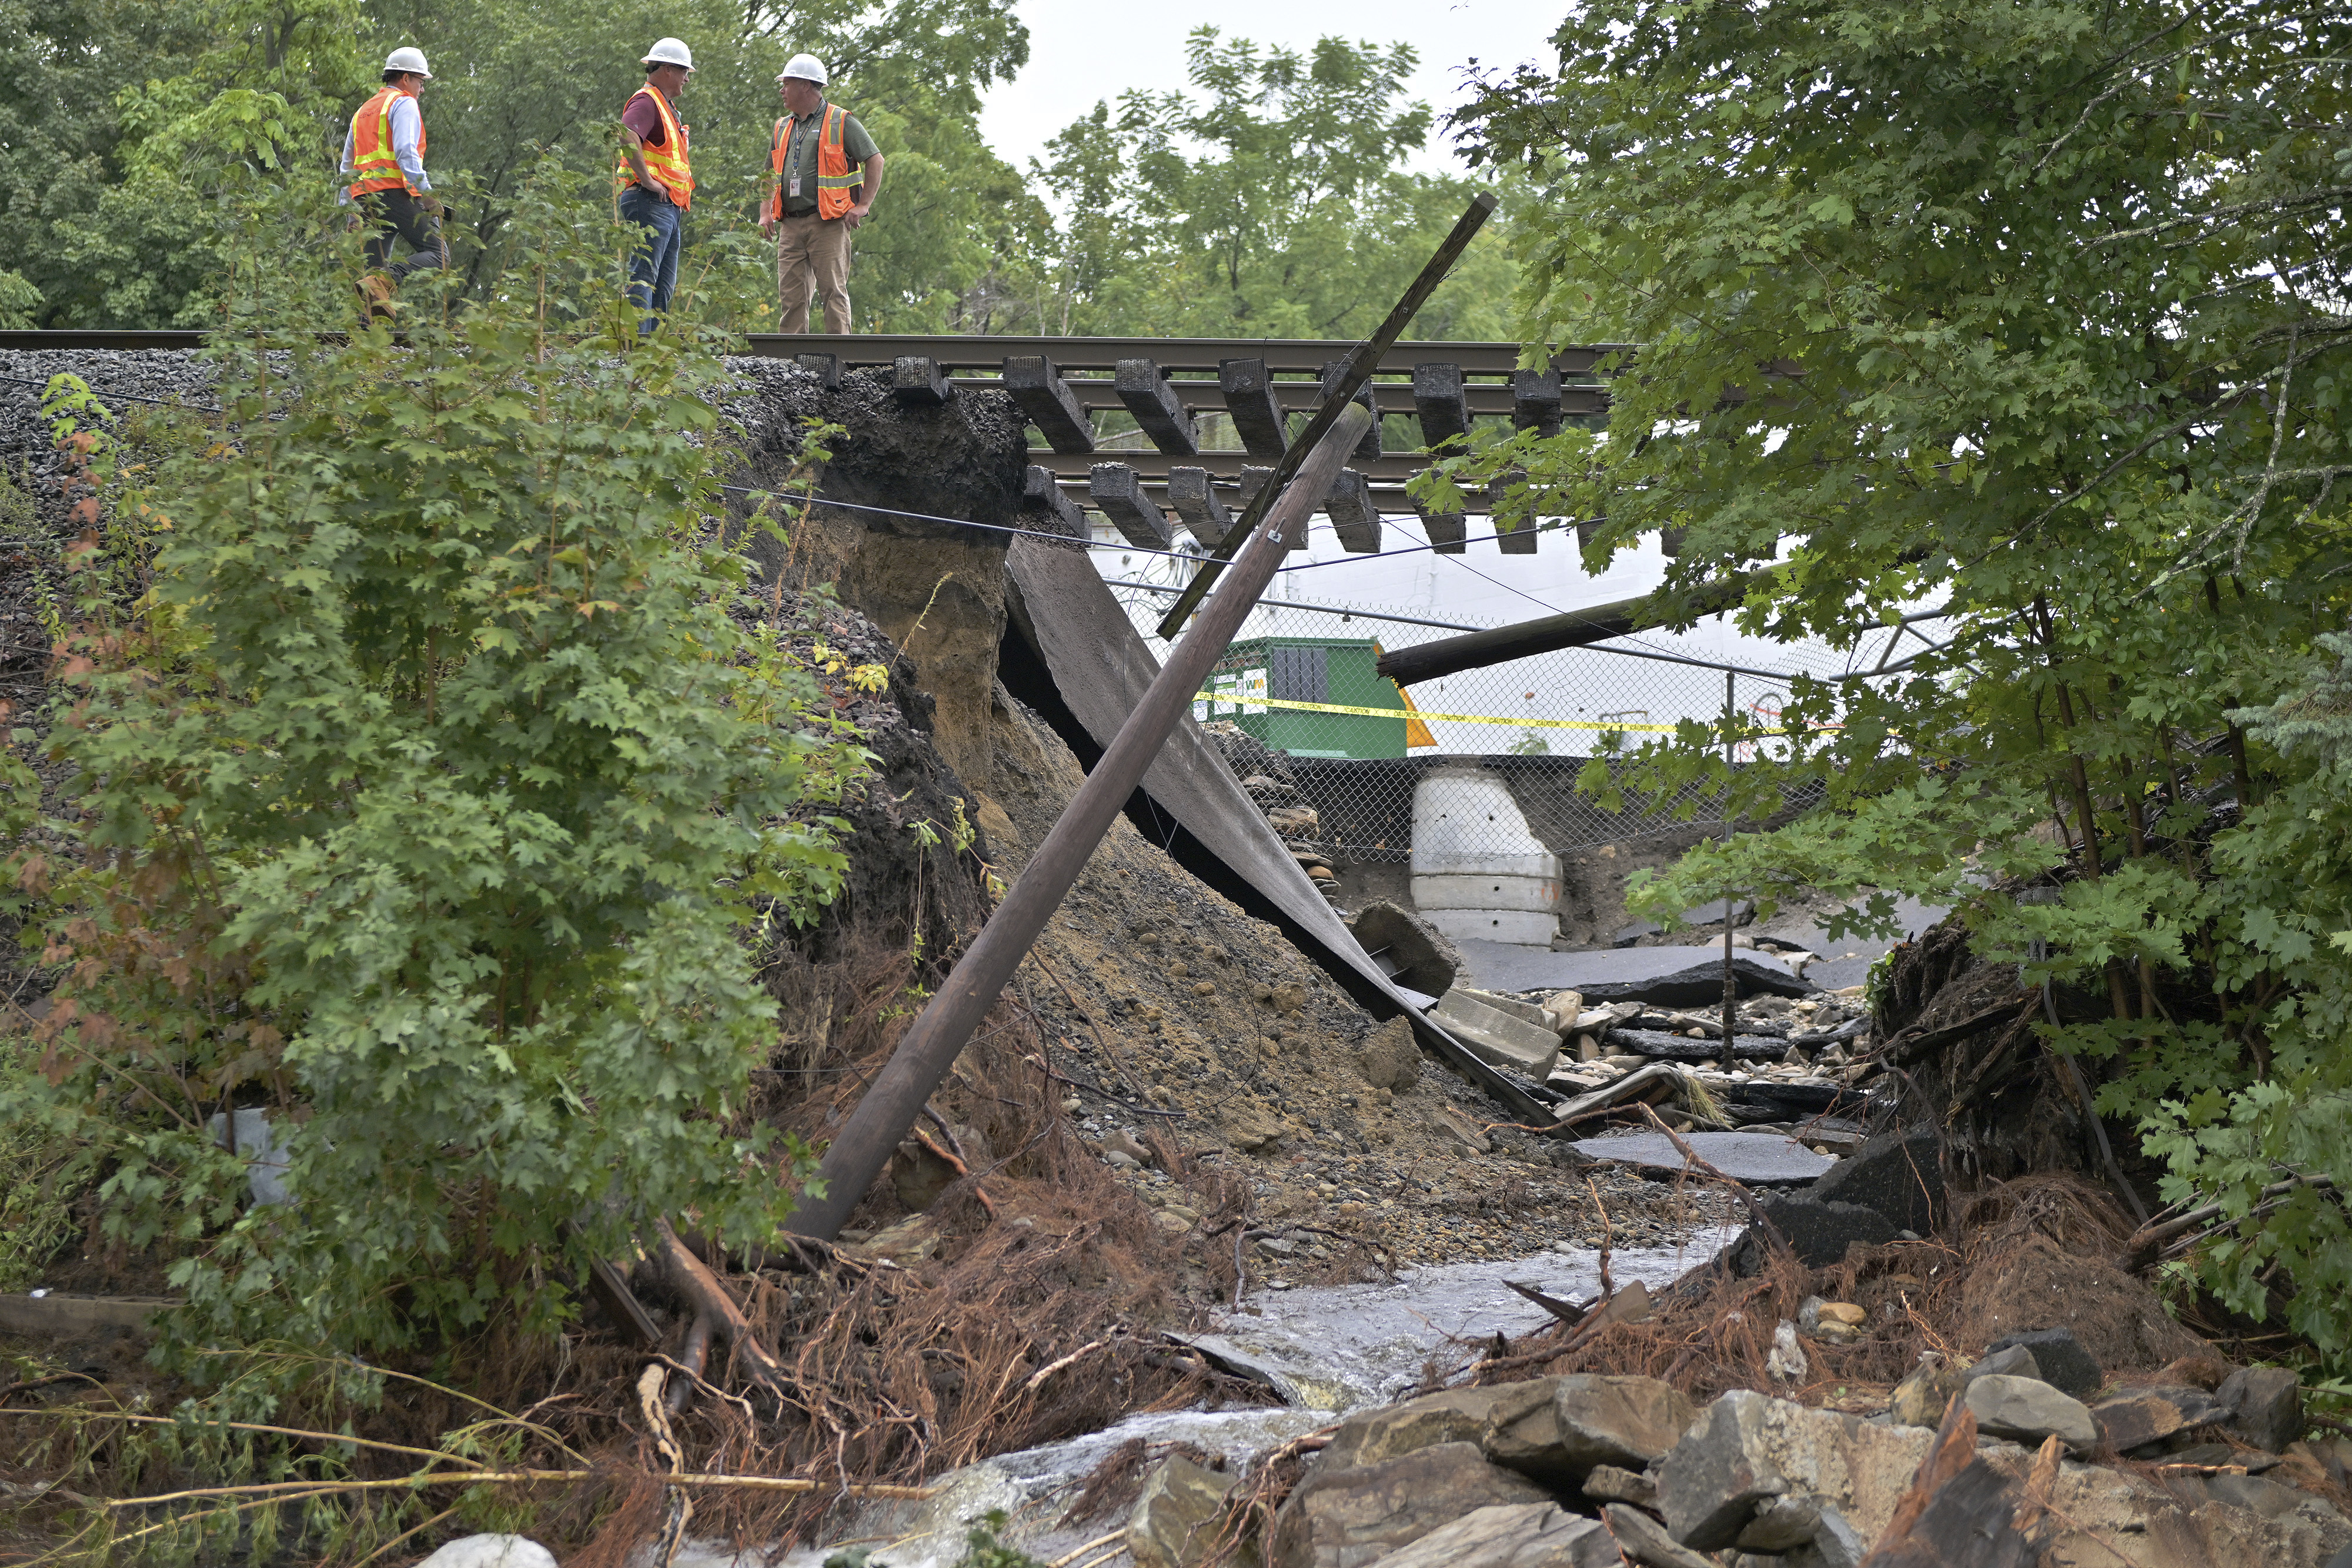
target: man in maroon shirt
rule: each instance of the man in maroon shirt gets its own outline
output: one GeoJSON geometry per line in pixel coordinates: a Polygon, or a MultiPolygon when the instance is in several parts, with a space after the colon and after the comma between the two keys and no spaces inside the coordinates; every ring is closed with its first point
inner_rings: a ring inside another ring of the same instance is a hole
{"type": "Polygon", "coordinates": [[[690,204],[693,182],[688,157],[688,132],[674,112],[678,97],[693,68],[687,45],[673,37],[663,37],[645,56],[646,87],[630,99],[623,112],[622,164],[616,174],[622,184],[615,202],[619,216],[646,231],[646,240],[632,260],[630,293],[636,305],[649,313],[640,325],[640,335],[650,333],[671,300],[682,242],[682,215],[690,204]]]}

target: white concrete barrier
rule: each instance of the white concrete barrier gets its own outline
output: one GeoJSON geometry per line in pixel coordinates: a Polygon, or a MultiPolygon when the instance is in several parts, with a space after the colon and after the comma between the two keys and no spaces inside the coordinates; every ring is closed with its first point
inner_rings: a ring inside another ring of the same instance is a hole
{"type": "Polygon", "coordinates": [[[1415,788],[1411,894],[1423,917],[1451,940],[1478,939],[1528,946],[1547,946],[1557,932],[1556,910],[1560,894],[1560,862],[1533,834],[1503,780],[1480,769],[1450,769],[1425,776],[1415,788]]]}

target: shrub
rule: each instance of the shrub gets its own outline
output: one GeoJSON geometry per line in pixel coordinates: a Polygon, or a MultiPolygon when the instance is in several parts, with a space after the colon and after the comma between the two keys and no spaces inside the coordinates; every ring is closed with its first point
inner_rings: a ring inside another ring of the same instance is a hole
{"type": "Polygon", "coordinates": [[[664,1215],[719,1233],[766,1234],[814,1168],[805,1147],[730,1124],[772,1032],[740,930],[750,921],[806,922],[835,893],[845,863],[824,810],[865,765],[855,743],[808,715],[809,675],[733,605],[743,586],[738,560],[704,538],[717,357],[685,322],[630,352],[608,213],[530,195],[520,263],[488,303],[450,320],[413,301],[400,345],[377,325],[337,346],[266,330],[268,267],[243,268],[257,294],[229,305],[250,335],[216,344],[224,415],[219,439],[114,509],[133,547],[83,550],[85,616],[62,666],[54,753],[79,770],[81,864],[58,877],[50,958],[71,966],[47,1024],[47,1098],[110,1154],[103,1223],[129,1245],[175,1239],[184,1339],[384,1350],[467,1331],[498,1315],[543,1332],[570,1310],[555,1281],[664,1215]],[[207,1123],[230,1105],[265,1104],[289,1154],[287,1205],[248,1204],[244,1158],[218,1146],[207,1123]]]}

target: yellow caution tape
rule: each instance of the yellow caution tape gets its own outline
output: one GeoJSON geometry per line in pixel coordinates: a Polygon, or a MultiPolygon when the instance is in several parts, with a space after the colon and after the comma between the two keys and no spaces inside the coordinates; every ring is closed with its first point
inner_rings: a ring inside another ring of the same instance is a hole
{"type": "MultiPolygon", "coordinates": [[[[1218,708],[1276,708],[1287,710],[1391,718],[1496,725],[1517,727],[1578,729],[1611,733],[1634,731],[1675,734],[1678,727],[1673,725],[1521,718],[1434,712],[1417,708],[1389,708],[1312,703],[1295,700],[1204,693],[1194,699],[1218,708]]],[[[1760,731],[1757,734],[1777,734],[1780,731],[1760,731]]]]}

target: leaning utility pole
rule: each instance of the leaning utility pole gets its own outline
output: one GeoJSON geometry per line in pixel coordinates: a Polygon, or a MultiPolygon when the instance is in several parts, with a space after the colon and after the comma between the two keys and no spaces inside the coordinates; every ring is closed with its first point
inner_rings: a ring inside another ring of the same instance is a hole
{"type": "Polygon", "coordinates": [[[877,1177],[1054,914],[1265,589],[1283,555],[1304,531],[1371,418],[1360,406],[1346,403],[1266,515],[1265,528],[1249,538],[1213,596],[1171,650],[1167,661],[980,934],[908,1031],[827,1151],[817,1171],[824,1195],[803,1197],[786,1227],[795,1234],[831,1240],[877,1177]]]}

